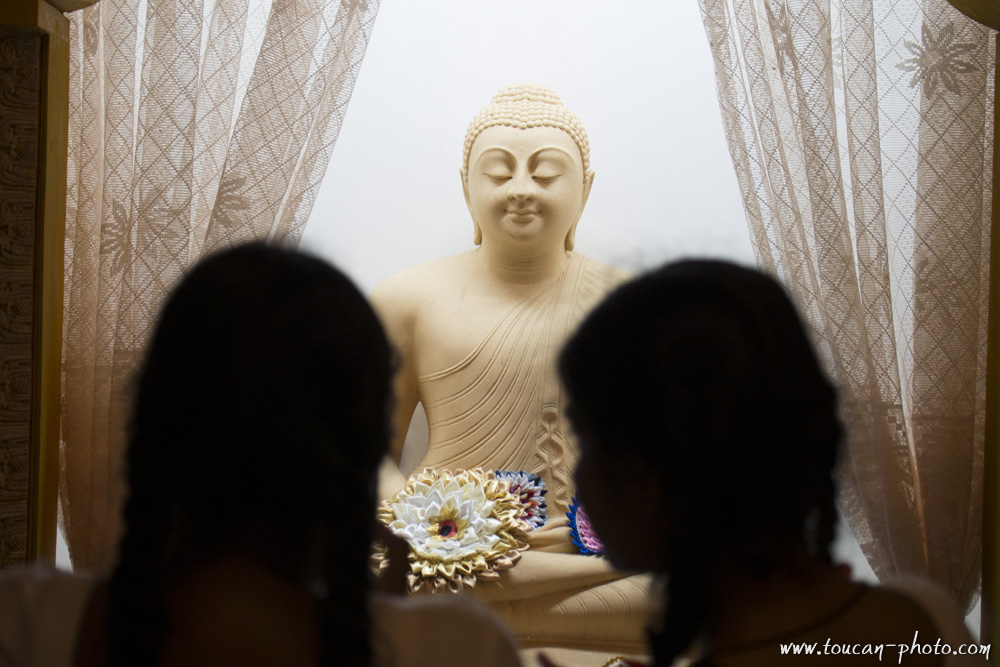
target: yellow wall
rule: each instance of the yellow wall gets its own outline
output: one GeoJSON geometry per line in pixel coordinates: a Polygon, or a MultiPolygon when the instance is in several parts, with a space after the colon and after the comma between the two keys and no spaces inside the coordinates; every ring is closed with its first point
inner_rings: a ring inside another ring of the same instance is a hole
{"type": "Polygon", "coordinates": [[[40,36],[42,44],[40,118],[38,142],[38,177],[35,213],[33,296],[33,329],[31,351],[30,438],[27,560],[54,561],[56,540],[63,274],[63,256],[66,188],[69,61],[69,21],[64,15],[42,0],[5,0],[0,5],[0,25],[40,36]]]}

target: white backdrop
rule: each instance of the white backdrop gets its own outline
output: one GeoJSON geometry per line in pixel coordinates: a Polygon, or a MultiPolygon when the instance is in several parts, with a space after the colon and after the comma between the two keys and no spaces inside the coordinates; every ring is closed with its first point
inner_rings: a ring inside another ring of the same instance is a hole
{"type": "Polygon", "coordinates": [[[502,85],[529,81],[552,87],[579,116],[590,134],[595,183],[577,234],[577,251],[633,271],[685,255],[714,255],[754,263],[742,205],[724,136],[715,91],[711,56],[695,0],[610,3],[591,0],[384,0],[328,171],[302,241],[302,247],[333,260],[367,292],[382,278],[405,267],[472,247],[472,225],[463,198],[459,173],[462,143],[468,122],[502,85]]]}

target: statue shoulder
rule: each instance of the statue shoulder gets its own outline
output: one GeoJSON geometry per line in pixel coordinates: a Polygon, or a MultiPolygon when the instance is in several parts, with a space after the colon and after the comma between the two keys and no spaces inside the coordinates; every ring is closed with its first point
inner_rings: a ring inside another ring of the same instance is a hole
{"type": "Polygon", "coordinates": [[[632,273],[611,265],[603,263],[581,255],[581,258],[584,263],[583,270],[586,276],[601,290],[606,293],[611,291],[621,284],[630,280],[634,277],[632,273]]]}
{"type": "Polygon", "coordinates": [[[382,280],[372,291],[369,298],[372,305],[383,318],[394,319],[415,317],[419,308],[425,305],[463,280],[463,271],[466,260],[464,253],[435,260],[407,268],[391,275],[382,280]]]}

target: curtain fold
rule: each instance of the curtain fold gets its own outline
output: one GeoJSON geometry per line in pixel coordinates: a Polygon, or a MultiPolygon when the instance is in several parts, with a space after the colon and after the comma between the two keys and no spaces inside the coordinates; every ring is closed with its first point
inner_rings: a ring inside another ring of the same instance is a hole
{"type": "Polygon", "coordinates": [[[74,567],[102,571],[113,565],[124,488],[121,465],[132,378],[166,293],[189,265],[209,251],[249,239],[267,239],[294,247],[299,241],[341,126],[378,9],[378,0],[106,0],[71,15],[70,129],[63,376],[62,461],[60,481],[60,514],[74,567]]]}
{"type": "Polygon", "coordinates": [[[699,0],[705,28],[714,55],[720,107],[759,265],[782,279],[799,304],[830,374],[839,387],[848,437],[839,475],[841,508],[878,577],[907,573],[927,574],[946,587],[966,611],[975,604],[980,580],[986,323],[993,131],[993,84],[996,33],[966,18],[943,0],[699,0]]]}

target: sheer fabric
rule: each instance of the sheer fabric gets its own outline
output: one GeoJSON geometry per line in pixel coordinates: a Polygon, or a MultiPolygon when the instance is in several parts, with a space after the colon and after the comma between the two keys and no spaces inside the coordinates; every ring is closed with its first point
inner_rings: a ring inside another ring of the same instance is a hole
{"type": "Polygon", "coordinates": [[[980,579],[985,368],[993,128],[993,85],[996,33],[970,20],[942,0],[698,0],[715,60],[720,107],[759,265],[780,277],[796,298],[841,395],[849,435],[840,473],[842,509],[876,574],[926,573],[949,589],[966,612],[977,600],[980,579]]]}
{"type": "Polygon", "coordinates": [[[378,0],[106,0],[71,15],[70,137],[65,268],[61,516],[74,566],[101,571],[113,563],[124,487],[121,466],[130,381],[165,294],[188,266],[210,250],[256,237],[297,246],[333,149],[378,9],[378,0]]]}

